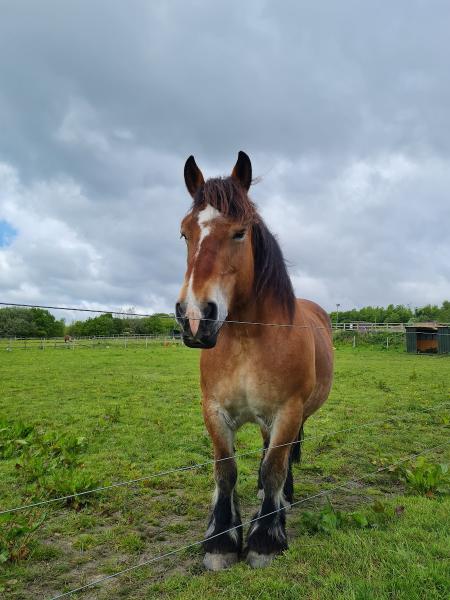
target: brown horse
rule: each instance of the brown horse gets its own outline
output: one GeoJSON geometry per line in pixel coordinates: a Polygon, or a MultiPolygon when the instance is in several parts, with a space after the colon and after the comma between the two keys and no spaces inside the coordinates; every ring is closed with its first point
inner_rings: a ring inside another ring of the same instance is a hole
{"type": "Polygon", "coordinates": [[[262,504],[247,534],[246,561],[254,567],[267,565],[274,556],[287,548],[284,509],[293,499],[292,461],[300,458],[300,441],[304,421],[326,401],[331,387],[333,366],[330,320],[326,312],[313,302],[296,299],[279,245],[266,226],[247,194],[252,180],[251,161],[245,153],[241,152],[230,177],[205,180],[191,155],[185,165],[185,181],[194,203],[180,226],[187,245],[187,270],[176,309],[177,319],[183,330],[183,340],[188,347],[201,348],[201,383],[204,420],[214,446],[216,486],[210,520],[206,535],[204,564],[208,569],[219,570],[237,562],[242,551],[242,530],[235,491],[237,469],[235,459],[223,460],[233,455],[235,432],[243,423],[252,422],[259,425],[266,449],[261,460],[258,486],[262,504]],[[282,328],[272,324],[290,325],[282,328]]]}

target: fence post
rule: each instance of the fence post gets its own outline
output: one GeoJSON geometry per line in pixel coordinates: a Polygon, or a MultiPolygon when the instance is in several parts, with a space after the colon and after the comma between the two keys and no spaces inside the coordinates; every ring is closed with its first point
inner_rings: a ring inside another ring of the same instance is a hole
{"type": "Polygon", "coordinates": [[[354,335],[353,338],[353,348],[357,347],[356,346],[356,335],[354,335]]]}
{"type": "Polygon", "coordinates": [[[387,337],[386,342],[386,348],[389,349],[389,337],[387,337]]]}
{"type": "Polygon", "coordinates": [[[146,336],[145,341],[145,346],[147,349],[148,345],[148,339],[146,336]]]}

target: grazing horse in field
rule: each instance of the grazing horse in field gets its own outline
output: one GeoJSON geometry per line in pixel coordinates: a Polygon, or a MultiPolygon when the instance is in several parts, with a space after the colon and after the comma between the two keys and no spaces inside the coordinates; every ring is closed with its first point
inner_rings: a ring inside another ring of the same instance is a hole
{"type": "Polygon", "coordinates": [[[181,223],[181,234],[187,245],[187,271],[176,308],[176,314],[186,346],[201,349],[201,384],[203,417],[214,447],[216,486],[210,520],[206,535],[204,565],[213,571],[226,568],[238,560],[242,551],[243,536],[235,489],[238,468],[233,457],[235,432],[243,423],[252,422],[260,426],[265,449],[261,460],[258,484],[262,505],[248,531],[245,554],[247,562],[253,567],[264,566],[287,548],[285,509],[293,499],[292,461],[299,460],[303,424],[326,400],[332,384],[333,362],[330,321],[326,312],[313,302],[296,299],[279,245],[266,226],[247,194],[252,180],[251,161],[245,153],[239,152],[238,159],[230,177],[205,180],[192,155],[186,162],[184,173],[186,185],[193,199],[192,208],[181,223]],[[289,324],[285,327],[264,324],[289,324]]]}

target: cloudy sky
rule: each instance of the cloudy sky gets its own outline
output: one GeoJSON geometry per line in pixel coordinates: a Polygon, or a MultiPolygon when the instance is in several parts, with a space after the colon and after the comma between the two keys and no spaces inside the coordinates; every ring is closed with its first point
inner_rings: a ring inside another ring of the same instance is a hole
{"type": "Polygon", "coordinates": [[[206,177],[229,173],[241,148],[251,156],[254,173],[263,179],[250,190],[267,222],[281,242],[298,296],[312,298],[332,310],[338,301],[343,309],[370,304],[406,303],[415,306],[450,298],[450,40],[450,4],[444,0],[351,1],[286,1],[70,0],[0,0],[0,301],[118,308],[131,306],[146,312],[172,309],[185,270],[184,243],[179,240],[179,223],[191,202],[183,183],[183,163],[192,152],[206,177]]]}

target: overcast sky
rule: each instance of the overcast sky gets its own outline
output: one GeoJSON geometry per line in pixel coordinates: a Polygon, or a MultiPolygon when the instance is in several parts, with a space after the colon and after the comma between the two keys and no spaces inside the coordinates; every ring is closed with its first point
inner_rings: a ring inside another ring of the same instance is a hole
{"type": "Polygon", "coordinates": [[[450,299],[450,3],[444,0],[350,1],[278,1],[74,0],[0,0],[0,301],[118,308],[131,306],[146,312],[172,310],[184,274],[185,246],[179,239],[179,223],[191,203],[183,182],[183,165],[191,153],[207,177],[230,173],[241,148],[251,156],[254,174],[263,177],[250,191],[271,230],[278,234],[298,296],[314,299],[331,311],[338,301],[343,309],[371,304],[405,303],[414,306],[450,299]]]}

